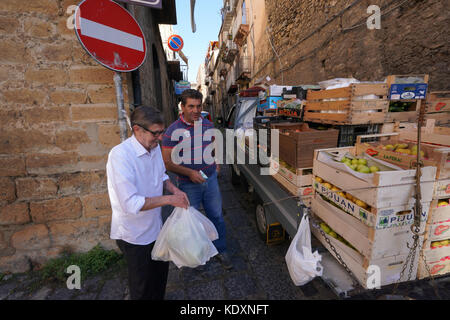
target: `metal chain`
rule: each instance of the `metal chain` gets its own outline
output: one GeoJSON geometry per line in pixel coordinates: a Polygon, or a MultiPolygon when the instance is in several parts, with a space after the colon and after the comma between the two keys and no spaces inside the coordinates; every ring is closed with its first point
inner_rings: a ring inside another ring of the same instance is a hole
{"type": "Polygon", "coordinates": [[[426,258],[425,258],[423,250],[422,249],[419,256],[423,261],[427,272],[431,279],[431,285],[435,293],[436,297],[440,300],[442,300],[442,299],[439,293],[434,279],[434,275],[432,275],[431,271],[428,265],[426,258]]]}
{"type": "Polygon", "coordinates": [[[312,222],[312,226],[318,230],[324,238],[327,243],[328,244],[338,260],[343,266],[348,274],[349,274],[353,281],[355,288],[362,288],[361,284],[359,282],[354,275],[340,255],[325,233],[320,227],[317,221],[308,210],[310,209],[305,207],[306,211],[305,216],[309,218],[312,222]]]}

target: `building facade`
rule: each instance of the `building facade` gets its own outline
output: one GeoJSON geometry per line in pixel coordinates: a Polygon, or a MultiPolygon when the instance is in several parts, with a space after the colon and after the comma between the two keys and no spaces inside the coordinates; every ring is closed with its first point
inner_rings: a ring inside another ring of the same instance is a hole
{"type": "MultiPolygon", "coordinates": [[[[111,215],[106,179],[106,161],[110,149],[120,142],[115,89],[113,79],[114,72],[99,65],[84,50],[78,41],[73,28],[73,13],[78,0],[53,0],[22,2],[5,0],[0,2],[0,130],[0,272],[24,272],[40,266],[49,259],[60,255],[63,250],[78,252],[88,250],[99,243],[105,248],[116,248],[114,242],[109,239],[111,215]]],[[[165,1],[166,8],[157,10],[129,5],[128,9],[136,17],[146,37],[148,51],[145,63],[138,71],[122,75],[126,111],[140,105],[153,105],[163,111],[167,124],[174,120],[175,97],[157,23],[176,23],[174,1],[165,1]]]]}
{"type": "Polygon", "coordinates": [[[214,66],[214,72],[206,71],[210,75],[209,90],[216,95],[214,100],[215,108],[219,110],[225,108],[224,114],[234,102],[236,93],[261,82],[269,76],[275,84],[288,85],[315,84],[326,79],[353,77],[361,81],[383,81],[385,76],[392,74],[430,74],[430,89],[434,91],[449,90],[450,77],[449,62],[450,37],[447,32],[449,21],[445,1],[436,0],[399,2],[384,0],[307,1],[297,0],[223,0],[222,25],[218,36],[219,42],[218,62],[214,66]],[[367,10],[372,5],[376,5],[380,10],[380,29],[369,29],[366,22],[374,15],[367,10]]]}

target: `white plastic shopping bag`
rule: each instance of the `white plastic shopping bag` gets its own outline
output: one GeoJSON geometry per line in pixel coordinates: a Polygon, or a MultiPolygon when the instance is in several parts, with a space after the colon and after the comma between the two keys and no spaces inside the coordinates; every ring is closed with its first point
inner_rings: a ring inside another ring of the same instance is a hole
{"type": "Polygon", "coordinates": [[[290,276],[296,286],[301,286],[307,283],[317,276],[322,276],[323,268],[320,263],[322,256],[316,251],[312,254],[311,239],[311,235],[309,221],[309,219],[305,214],[302,219],[296,234],[290,245],[285,258],[290,276]]]}
{"type": "Polygon", "coordinates": [[[152,260],[172,261],[178,268],[185,267],[189,267],[194,268],[200,265],[204,265],[209,259],[218,253],[212,242],[218,238],[218,233],[215,227],[211,221],[193,207],[186,209],[176,207],[166,221],[163,226],[158,236],[152,251],[152,260]]]}

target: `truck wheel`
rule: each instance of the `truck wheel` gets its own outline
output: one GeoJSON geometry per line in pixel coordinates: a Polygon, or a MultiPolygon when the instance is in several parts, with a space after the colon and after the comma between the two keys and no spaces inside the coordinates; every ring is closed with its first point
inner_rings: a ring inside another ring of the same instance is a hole
{"type": "Polygon", "coordinates": [[[262,201],[258,201],[256,205],[255,212],[256,227],[259,235],[262,240],[266,242],[267,238],[267,221],[265,209],[262,203],[262,201]]]}
{"type": "Polygon", "coordinates": [[[231,165],[230,172],[231,170],[231,181],[232,185],[236,186],[240,184],[240,177],[236,172],[234,166],[235,165],[231,165]]]}

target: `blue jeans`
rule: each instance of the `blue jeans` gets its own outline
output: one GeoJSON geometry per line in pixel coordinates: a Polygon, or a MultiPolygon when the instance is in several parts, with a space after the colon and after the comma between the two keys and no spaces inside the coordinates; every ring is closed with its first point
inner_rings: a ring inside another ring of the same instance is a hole
{"type": "Polygon", "coordinates": [[[186,193],[189,199],[190,205],[200,211],[200,205],[202,204],[207,217],[214,225],[218,231],[219,239],[212,241],[219,253],[222,253],[226,251],[226,232],[225,223],[222,212],[222,198],[217,179],[217,172],[216,172],[208,178],[203,184],[197,184],[190,181],[179,181],[179,189],[186,193]]]}

